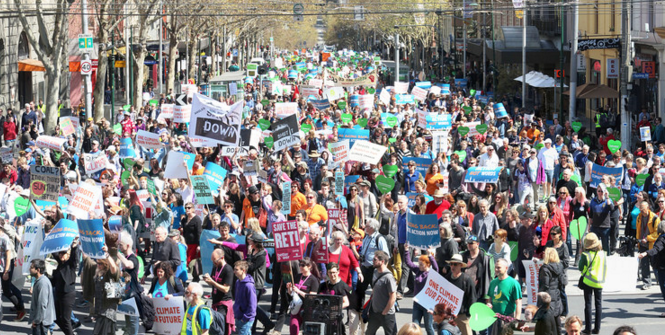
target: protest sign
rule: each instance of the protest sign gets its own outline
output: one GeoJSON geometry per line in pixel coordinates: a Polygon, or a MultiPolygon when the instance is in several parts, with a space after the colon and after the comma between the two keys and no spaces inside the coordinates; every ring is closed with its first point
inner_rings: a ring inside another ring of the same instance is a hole
{"type": "Polygon", "coordinates": [[[593,188],[597,188],[598,184],[602,183],[602,177],[605,175],[610,175],[616,177],[616,183],[615,187],[621,187],[620,182],[622,179],[623,171],[623,167],[615,168],[605,167],[594,163],[592,167],[591,174],[591,181],[589,186],[593,188]]]}
{"type": "Polygon", "coordinates": [[[370,109],[373,107],[374,99],[374,95],[372,94],[368,94],[364,95],[360,95],[358,99],[358,105],[361,110],[370,109]]]}
{"type": "Polygon", "coordinates": [[[102,249],[105,243],[103,220],[101,219],[86,220],[82,219],[77,220],[82,253],[93,259],[106,259],[105,253],[102,249]]]}
{"type": "Polygon", "coordinates": [[[319,96],[319,89],[316,87],[304,85],[300,85],[300,92],[302,97],[307,98],[311,96],[315,97],[313,98],[318,98],[319,96]]]}
{"type": "Polygon", "coordinates": [[[314,107],[318,110],[324,110],[328,108],[330,108],[330,103],[328,99],[323,99],[319,100],[310,100],[310,101],[314,107]]]}
{"type": "Polygon", "coordinates": [[[394,85],[394,90],[395,94],[406,94],[408,91],[409,83],[407,82],[395,82],[394,85]]]}
{"type": "Polygon", "coordinates": [[[407,215],[407,237],[410,247],[422,249],[427,249],[430,247],[436,247],[440,246],[440,240],[437,214],[431,214],[419,215],[409,212],[407,215]]]}
{"type": "Polygon", "coordinates": [[[43,231],[41,227],[41,223],[43,219],[33,219],[25,224],[21,242],[23,248],[23,252],[22,275],[29,275],[30,263],[32,259],[43,259],[40,255],[40,249],[43,242],[43,231]]]}
{"type": "Polygon", "coordinates": [[[62,131],[62,135],[67,136],[72,135],[76,133],[76,130],[70,118],[69,117],[65,117],[60,119],[60,123],[59,123],[61,131],[62,131]]]}
{"type": "Polygon", "coordinates": [[[105,169],[109,163],[107,156],[103,152],[95,154],[83,154],[85,171],[87,176],[105,169]]]}
{"type": "Polygon", "coordinates": [[[341,140],[337,142],[333,143],[329,143],[329,149],[333,156],[334,162],[334,166],[337,167],[341,166],[348,160],[349,150],[350,144],[348,139],[346,140],[341,140]]]}
{"type": "Polygon", "coordinates": [[[429,113],[425,111],[418,110],[418,126],[425,129],[434,130],[450,129],[452,126],[451,115],[447,114],[429,113]]]}
{"type": "Polygon", "coordinates": [[[359,86],[371,87],[375,87],[377,82],[378,76],[375,69],[365,75],[355,78],[351,79],[343,78],[332,72],[328,72],[328,80],[336,86],[348,87],[359,86]]]}
{"type": "Polygon", "coordinates": [[[164,173],[164,178],[179,178],[184,179],[188,178],[188,170],[191,170],[193,166],[195,157],[194,154],[185,152],[175,151],[169,151],[168,158],[164,173]],[[187,169],[184,169],[183,162],[187,163],[187,169]]]}
{"type": "Polygon", "coordinates": [[[148,132],[144,130],[139,130],[136,135],[136,143],[146,149],[159,149],[163,147],[163,145],[159,139],[159,135],[154,133],[148,132]]]}
{"type": "Polygon", "coordinates": [[[227,170],[216,164],[211,162],[208,162],[205,167],[204,173],[203,175],[208,179],[208,183],[212,194],[216,197],[219,193],[219,187],[223,185],[224,179],[226,178],[227,170]]]}
{"type": "Polygon", "coordinates": [[[121,314],[138,317],[140,314],[134,297],[128,299],[123,301],[118,305],[117,310],[118,313],[121,314]]]}
{"type": "Polygon", "coordinates": [[[174,115],[174,104],[162,104],[161,106],[161,110],[159,116],[159,118],[168,119],[172,119],[174,115]]]}
{"type": "Polygon", "coordinates": [[[345,209],[329,209],[327,210],[328,214],[328,224],[330,228],[334,227],[339,224],[342,227],[348,227],[347,212],[345,209]]]}
{"type": "MultiPolygon", "coordinates": [[[[207,240],[216,239],[220,237],[220,234],[218,230],[207,230],[203,229],[201,233],[200,240],[201,255],[212,255],[216,245],[207,240]]],[[[212,274],[213,265],[211,257],[201,257],[202,267],[202,273],[212,274]]]]}
{"type": "Polygon", "coordinates": [[[501,169],[500,167],[495,168],[491,167],[470,167],[467,171],[464,181],[467,182],[495,183],[497,183],[501,169]]]}
{"type": "Polygon", "coordinates": [[[181,333],[183,320],[185,313],[183,300],[183,296],[174,296],[167,300],[163,297],[155,297],[153,299],[153,303],[155,310],[155,318],[152,330],[154,333],[164,335],[178,335],[181,333]]]}
{"type": "Polygon", "coordinates": [[[193,105],[175,105],[173,109],[173,122],[176,123],[185,123],[190,122],[190,121],[191,116],[193,108],[192,110],[193,105]]]}
{"type": "Polygon", "coordinates": [[[532,305],[537,305],[537,295],[539,291],[538,281],[539,279],[539,269],[544,264],[536,260],[522,260],[525,269],[526,275],[526,284],[527,300],[527,304],[532,305]]]}
{"type": "Polygon", "coordinates": [[[271,127],[273,132],[274,146],[274,151],[279,151],[297,144],[300,144],[300,140],[301,141],[299,132],[298,121],[296,115],[292,114],[278,121],[273,123],[271,127]]]}
{"type": "Polygon", "coordinates": [[[215,100],[199,94],[195,94],[193,99],[191,117],[187,119],[190,123],[188,133],[190,137],[202,139],[207,139],[218,144],[238,146],[240,138],[240,126],[242,119],[242,112],[244,101],[237,102],[230,107],[222,103],[215,100]]]}
{"type": "Polygon", "coordinates": [[[291,115],[296,115],[298,111],[298,104],[294,102],[283,102],[281,103],[275,103],[275,115],[279,118],[283,118],[287,117],[291,115]]]}
{"type": "Polygon", "coordinates": [[[441,88],[440,86],[434,86],[434,85],[429,88],[429,94],[433,94],[437,95],[441,94],[442,89],[441,88]]]}
{"type": "Polygon", "coordinates": [[[13,162],[13,149],[9,147],[4,147],[0,148],[0,157],[2,164],[12,164],[13,162]]]}
{"type": "Polygon", "coordinates": [[[336,171],[335,174],[335,194],[340,196],[344,194],[345,180],[345,178],[344,171],[336,171]]]}
{"type": "Polygon", "coordinates": [[[408,163],[413,162],[414,162],[416,167],[416,171],[421,173],[424,179],[427,173],[427,169],[429,168],[432,163],[432,159],[426,158],[404,157],[402,161],[402,168],[404,173],[408,173],[409,169],[408,168],[408,163]]]}
{"type": "Polygon", "coordinates": [[[208,183],[208,179],[202,175],[198,176],[192,175],[194,176],[190,176],[192,187],[196,196],[196,204],[214,204],[214,199],[211,193],[211,191],[208,183]]]}
{"type": "Polygon", "coordinates": [[[603,287],[603,292],[632,292],[636,291],[636,287],[635,283],[638,283],[638,265],[640,264],[635,257],[622,257],[617,254],[607,257],[607,273],[605,277],[606,279],[605,283],[603,287]]]}
{"type": "Polygon", "coordinates": [[[101,188],[98,186],[85,183],[81,183],[76,189],[76,191],[69,204],[66,212],[75,216],[79,219],[86,219],[89,217],[89,213],[94,211],[98,201],[97,197],[101,194],[101,188]]]}
{"type": "Polygon", "coordinates": [[[301,248],[297,222],[294,220],[292,221],[276,222],[272,225],[274,236],[276,257],[278,262],[282,262],[295,260],[299,260],[303,257],[301,248]]]}
{"type": "Polygon", "coordinates": [[[421,291],[414,297],[414,301],[428,310],[433,310],[435,305],[441,303],[446,305],[446,308],[451,308],[453,316],[459,313],[463,301],[464,291],[452,284],[433,269],[430,269],[425,285],[421,291]]]}
{"type": "Polygon", "coordinates": [[[640,135],[641,141],[648,142],[646,141],[651,141],[651,128],[648,126],[644,127],[640,127],[640,135]]]}
{"type": "Polygon", "coordinates": [[[424,102],[427,98],[427,90],[424,89],[419,87],[413,87],[411,93],[417,101],[424,102]]]}
{"type": "Polygon", "coordinates": [[[349,160],[371,164],[378,164],[381,158],[387,149],[387,147],[381,145],[375,144],[365,140],[356,141],[349,152],[349,160]]]}
{"type": "Polygon", "coordinates": [[[54,202],[54,203],[58,201],[61,179],[61,168],[55,167],[31,165],[30,168],[31,177],[30,190],[32,199],[37,199],[54,202]]]}
{"type": "Polygon", "coordinates": [[[323,80],[321,79],[310,79],[308,82],[309,85],[317,88],[321,88],[323,85],[323,80]]]}
{"type": "Polygon", "coordinates": [[[280,212],[286,215],[287,215],[292,212],[291,211],[291,182],[286,181],[281,184],[282,192],[283,206],[280,212]]]}
{"type": "Polygon", "coordinates": [[[66,138],[61,138],[50,136],[42,135],[37,138],[36,142],[36,146],[42,148],[46,148],[58,151],[62,151],[64,143],[66,142],[66,138]]]}
{"type": "Polygon", "coordinates": [[[118,215],[114,215],[109,218],[108,222],[109,226],[109,230],[112,232],[117,233],[121,232],[122,228],[122,216],[118,215]]]}
{"type": "Polygon", "coordinates": [[[431,144],[432,148],[432,153],[437,153],[444,152],[448,157],[449,141],[448,137],[450,129],[446,129],[441,131],[432,131],[432,140],[431,144]]]}
{"type": "Polygon", "coordinates": [[[399,105],[410,104],[415,104],[415,100],[413,95],[400,94],[395,96],[395,104],[399,105]]]}
{"type": "Polygon", "coordinates": [[[78,229],[76,222],[66,219],[61,219],[45,237],[40,249],[40,255],[45,255],[58,252],[69,249],[75,238],[79,236],[78,229]]]}
{"type": "Polygon", "coordinates": [[[334,101],[340,99],[344,97],[344,89],[341,87],[331,87],[324,90],[324,96],[330,101],[334,101]]]}
{"type": "MultiPolygon", "coordinates": [[[[413,192],[408,192],[404,195],[406,195],[408,199],[408,204],[409,208],[411,208],[416,205],[416,197],[420,194],[413,192]]],[[[424,198],[425,196],[425,201],[428,202],[433,200],[433,197],[430,196],[426,194],[423,194],[424,198]]]]}
{"type": "Polygon", "coordinates": [[[370,131],[365,129],[361,129],[339,128],[338,131],[338,138],[341,142],[341,140],[348,139],[350,142],[351,149],[357,140],[364,140],[369,141],[369,135],[370,131]]]}
{"type": "Polygon", "coordinates": [[[120,145],[118,153],[120,158],[133,158],[137,157],[132,140],[131,138],[123,138],[121,139],[120,140],[120,145]]]}
{"type": "Polygon", "coordinates": [[[239,157],[249,156],[249,150],[253,147],[258,149],[261,136],[261,131],[257,129],[240,129],[240,141],[238,145],[228,146],[222,146],[221,151],[222,156],[231,156],[235,155],[239,157]]]}
{"type": "Polygon", "coordinates": [[[386,88],[382,89],[379,95],[379,99],[385,106],[389,106],[390,104],[391,98],[390,94],[386,88]]]}
{"type": "Polygon", "coordinates": [[[508,114],[504,105],[502,104],[504,103],[497,103],[495,104],[494,105],[494,112],[497,119],[508,117],[508,114]]]}

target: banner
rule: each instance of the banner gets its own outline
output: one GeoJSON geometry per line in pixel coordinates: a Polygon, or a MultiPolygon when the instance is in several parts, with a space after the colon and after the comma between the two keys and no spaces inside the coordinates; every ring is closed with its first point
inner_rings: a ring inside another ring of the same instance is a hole
{"type": "Polygon", "coordinates": [[[153,297],[153,303],[155,310],[155,318],[152,331],[156,334],[169,335],[179,335],[181,332],[183,320],[185,316],[185,308],[182,296],[174,296],[167,300],[163,297],[153,297]]]}
{"type": "Polygon", "coordinates": [[[440,303],[444,304],[452,310],[452,314],[455,315],[459,314],[463,299],[464,291],[452,284],[434,270],[430,268],[426,283],[422,290],[415,296],[413,300],[428,310],[433,310],[435,305],[440,303]]]}
{"type": "Polygon", "coordinates": [[[185,123],[190,122],[190,120],[193,108],[193,105],[175,105],[173,108],[173,122],[176,123],[185,123]]]}
{"type": "Polygon", "coordinates": [[[418,126],[425,129],[432,130],[450,129],[452,127],[451,116],[450,114],[446,114],[430,113],[421,110],[417,110],[418,120],[418,126]]]}
{"type": "Polygon", "coordinates": [[[339,99],[344,98],[344,89],[341,87],[332,87],[324,90],[324,96],[330,101],[334,101],[339,99]]]}
{"type": "Polygon", "coordinates": [[[220,238],[220,234],[218,230],[208,230],[204,229],[201,233],[200,238],[200,247],[202,267],[202,273],[212,274],[213,265],[211,257],[216,245],[207,240],[220,238]]]}
{"type": "Polygon", "coordinates": [[[306,99],[311,96],[315,97],[313,98],[318,98],[319,96],[319,90],[317,87],[302,85],[300,87],[300,93],[302,97],[306,99]]]}
{"type": "Polygon", "coordinates": [[[106,169],[106,168],[109,163],[107,156],[103,152],[99,152],[99,153],[95,155],[91,154],[83,154],[85,171],[88,176],[92,174],[106,169]]]}
{"type": "Polygon", "coordinates": [[[310,100],[310,101],[315,109],[316,108],[318,110],[324,110],[328,108],[330,108],[330,103],[328,99],[323,99],[321,100],[310,100]]]}
{"type": "Polygon", "coordinates": [[[291,182],[286,181],[281,184],[283,204],[281,211],[281,213],[287,215],[291,213],[291,182]]]}
{"type": "Polygon", "coordinates": [[[338,128],[338,139],[339,141],[347,139],[349,140],[351,148],[353,147],[354,143],[358,140],[364,140],[369,141],[369,135],[370,131],[365,129],[338,128]]]}
{"type": "Polygon", "coordinates": [[[62,134],[62,135],[67,136],[72,135],[76,133],[76,130],[70,118],[68,117],[64,117],[60,119],[60,123],[59,123],[62,134]]]}
{"type": "Polygon", "coordinates": [[[415,104],[415,100],[413,95],[399,94],[401,95],[395,95],[395,104],[399,105],[410,104],[415,104]]]}
{"type": "Polygon", "coordinates": [[[251,147],[258,149],[261,136],[261,131],[254,129],[240,129],[240,141],[239,145],[235,146],[223,146],[221,149],[221,155],[229,157],[236,155],[238,157],[244,157],[249,155],[249,151],[251,147]]]}
{"type": "Polygon", "coordinates": [[[211,193],[207,178],[203,175],[198,176],[192,175],[190,178],[194,192],[196,196],[196,204],[214,204],[214,199],[211,193]]]}
{"type": "Polygon", "coordinates": [[[407,82],[395,82],[394,85],[394,91],[396,95],[405,94],[407,94],[409,86],[409,83],[407,82]]]}
{"type": "Polygon", "coordinates": [[[378,77],[375,69],[367,74],[353,79],[349,79],[343,78],[332,72],[328,71],[328,80],[330,80],[330,83],[336,86],[348,87],[359,86],[371,87],[375,87],[377,82],[378,77]]]}
{"type": "Polygon", "coordinates": [[[191,153],[178,151],[170,151],[168,155],[168,159],[166,165],[164,173],[164,178],[177,178],[184,179],[188,178],[188,172],[186,171],[192,169],[195,159],[195,155],[191,153]],[[186,162],[187,166],[187,170],[184,170],[183,162],[186,162]]]}
{"type": "Polygon", "coordinates": [[[358,98],[358,105],[361,110],[367,109],[371,109],[373,108],[374,100],[374,94],[368,94],[364,95],[360,95],[358,98]]]}
{"type": "Polygon", "coordinates": [[[594,163],[592,167],[591,174],[591,178],[590,187],[595,188],[602,182],[602,177],[605,175],[610,175],[616,177],[616,183],[615,187],[621,188],[620,183],[623,172],[623,168],[613,168],[601,166],[594,163]]]}
{"type": "Polygon", "coordinates": [[[297,222],[294,219],[293,221],[277,222],[272,225],[274,235],[276,258],[277,256],[277,262],[282,262],[294,260],[299,260],[303,258],[299,235],[297,222]]]}
{"type": "Polygon", "coordinates": [[[36,142],[36,146],[42,148],[46,148],[58,151],[62,151],[64,143],[67,141],[65,138],[61,138],[50,136],[42,135],[37,138],[36,142]]]}
{"type": "Polygon", "coordinates": [[[30,263],[32,259],[42,259],[39,252],[43,242],[43,230],[41,227],[43,219],[33,219],[25,224],[21,242],[23,249],[23,254],[22,275],[29,275],[30,263]]]}
{"type": "Polygon", "coordinates": [[[89,213],[93,211],[97,202],[98,191],[97,193],[98,186],[85,183],[80,183],[78,187],[67,208],[66,212],[73,215],[78,219],[86,219],[89,217],[89,213]]]}
{"type": "Polygon", "coordinates": [[[438,95],[441,94],[441,87],[432,85],[429,89],[429,93],[432,94],[438,95]]]}
{"type": "MultiPolygon", "coordinates": [[[[348,227],[347,211],[344,209],[329,209],[327,210],[328,214],[328,224],[330,228],[334,227],[339,224],[343,227],[348,227]]],[[[345,229],[340,229],[343,230],[345,229]]]]}
{"type": "Polygon", "coordinates": [[[203,176],[207,178],[210,189],[213,196],[218,196],[219,192],[219,187],[222,186],[227,174],[227,170],[216,164],[211,162],[208,162],[205,167],[203,176]]]}
{"type": "Polygon", "coordinates": [[[450,84],[445,84],[441,85],[441,95],[446,96],[451,94],[450,84]]]}
{"type": "Polygon", "coordinates": [[[349,158],[349,153],[350,143],[348,139],[342,140],[333,143],[329,143],[329,149],[332,154],[334,161],[334,166],[339,167],[343,165],[349,158]]]}
{"type": "Polygon", "coordinates": [[[240,125],[242,121],[242,112],[244,101],[237,102],[230,107],[215,100],[199,94],[195,94],[193,99],[191,117],[187,120],[190,122],[188,136],[203,139],[207,139],[219,144],[237,146],[240,138],[240,125]]]}
{"type": "MultiPolygon", "coordinates": [[[[408,192],[404,195],[406,195],[408,199],[408,204],[409,208],[412,208],[416,203],[416,196],[420,195],[419,194],[419,193],[412,192],[408,192]]],[[[430,196],[425,193],[425,194],[422,195],[425,197],[425,201],[428,202],[433,200],[433,197],[430,196]]]]}
{"type": "Polygon", "coordinates": [[[287,117],[291,115],[296,115],[298,112],[298,104],[294,102],[286,102],[284,103],[275,103],[275,115],[279,118],[283,118],[287,117]]]}
{"type": "Polygon", "coordinates": [[[120,144],[118,153],[120,158],[133,158],[137,157],[132,140],[131,138],[123,138],[121,139],[120,140],[120,144]]]}
{"type": "Polygon", "coordinates": [[[95,219],[91,220],[77,219],[81,248],[82,252],[92,259],[106,259],[106,253],[101,249],[105,244],[103,221],[102,219],[95,219]]]}
{"type": "Polygon", "coordinates": [[[79,236],[78,229],[76,222],[66,219],[61,219],[45,237],[40,249],[40,255],[45,255],[62,251],[69,249],[75,238],[79,236]]]}
{"type": "Polygon", "coordinates": [[[301,141],[299,132],[298,121],[296,115],[292,114],[278,121],[273,123],[271,127],[273,132],[274,148],[275,151],[279,151],[292,146],[300,144],[301,141]]]}
{"type": "Polygon", "coordinates": [[[537,299],[539,274],[539,270],[543,263],[539,262],[534,262],[534,260],[522,260],[525,269],[526,275],[526,284],[527,300],[527,304],[533,305],[537,305],[537,299]]]}
{"type": "Polygon", "coordinates": [[[58,201],[61,181],[61,169],[57,167],[30,165],[31,181],[30,186],[31,198],[48,201],[55,203],[58,201]]]}
{"type": "Polygon", "coordinates": [[[156,149],[154,150],[161,149],[164,145],[160,141],[160,135],[143,130],[139,130],[136,136],[136,143],[146,149],[156,149]]]}
{"type": "Polygon", "coordinates": [[[352,146],[348,156],[349,160],[371,164],[378,164],[387,149],[387,147],[381,145],[375,144],[365,140],[359,140],[352,146]]]}
{"type": "Polygon", "coordinates": [[[407,238],[410,247],[428,250],[429,247],[440,247],[440,240],[438,218],[436,214],[430,214],[420,215],[412,214],[410,210],[407,215],[407,238]]]}
{"type": "Polygon", "coordinates": [[[109,217],[108,224],[110,232],[119,233],[122,231],[122,216],[118,215],[114,215],[114,216],[109,217]]]}
{"type": "Polygon", "coordinates": [[[464,181],[467,182],[493,183],[497,183],[499,178],[499,174],[501,169],[500,167],[495,168],[489,167],[470,167],[467,171],[464,181]]]}

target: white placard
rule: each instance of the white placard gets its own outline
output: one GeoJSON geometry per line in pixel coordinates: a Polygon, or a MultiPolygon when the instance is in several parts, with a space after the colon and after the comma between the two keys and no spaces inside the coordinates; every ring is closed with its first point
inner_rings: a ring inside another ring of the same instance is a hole
{"type": "Polygon", "coordinates": [[[168,158],[164,173],[164,178],[177,178],[184,179],[188,178],[187,169],[183,165],[184,160],[185,162],[185,157],[184,153],[176,151],[172,151],[168,153],[168,158]]]}
{"type": "Polygon", "coordinates": [[[63,150],[63,146],[67,139],[50,136],[42,135],[37,138],[36,142],[36,146],[42,148],[47,148],[52,149],[57,151],[61,151],[63,150]]]}
{"type": "Polygon", "coordinates": [[[162,103],[160,112],[159,117],[165,119],[172,119],[174,114],[174,104],[163,104],[162,103]]]}
{"type": "Polygon", "coordinates": [[[459,312],[463,301],[464,291],[452,284],[434,270],[430,269],[427,278],[427,282],[421,291],[414,297],[414,301],[429,310],[433,310],[435,305],[439,303],[445,304],[447,308],[450,307],[453,315],[457,315],[459,312]]]}
{"type": "Polygon", "coordinates": [[[155,310],[155,319],[153,327],[153,332],[157,334],[170,335],[179,335],[181,332],[183,320],[185,316],[185,313],[183,301],[183,297],[179,296],[174,296],[167,300],[162,297],[153,297],[153,303],[155,310]]]}
{"type": "Polygon", "coordinates": [[[324,96],[327,97],[330,102],[344,97],[344,89],[341,87],[331,87],[324,90],[324,96]]]}
{"type": "Polygon", "coordinates": [[[238,145],[240,140],[240,127],[242,116],[242,110],[244,105],[244,101],[238,102],[229,107],[229,106],[215,100],[199,94],[195,94],[192,103],[192,110],[188,132],[190,138],[195,138],[206,139],[222,145],[238,145]]]}
{"type": "Polygon", "coordinates": [[[368,141],[364,140],[357,140],[349,152],[349,160],[361,162],[371,164],[378,164],[381,158],[387,149],[387,147],[372,143],[368,141]]]}
{"type": "Polygon", "coordinates": [[[334,166],[337,167],[342,166],[349,158],[349,150],[350,142],[347,138],[346,140],[339,141],[335,143],[329,143],[329,148],[334,160],[334,166]]]}
{"type": "Polygon", "coordinates": [[[640,127],[640,133],[641,141],[645,142],[650,141],[651,141],[652,136],[651,135],[651,128],[648,126],[644,127],[640,127]]]}
{"type": "Polygon", "coordinates": [[[174,111],[173,122],[179,123],[183,123],[190,122],[192,107],[192,105],[176,106],[178,105],[174,106],[174,111]]]}
{"type": "Polygon", "coordinates": [[[395,82],[394,89],[395,94],[407,94],[408,90],[409,84],[408,82],[395,82]]]}
{"type": "Polygon", "coordinates": [[[536,261],[532,260],[522,260],[525,269],[526,275],[527,304],[533,305],[537,305],[537,298],[539,279],[539,270],[543,263],[536,259],[536,261]]]}
{"type": "Polygon", "coordinates": [[[22,239],[23,252],[22,275],[29,275],[30,263],[32,259],[43,259],[39,252],[43,241],[43,230],[41,227],[41,221],[44,219],[33,219],[25,224],[22,239]]]}
{"type": "Polygon", "coordinates": [[[85,171],[87,175],[90,175],[97,172],[105,169],[109,163],[107,156],[103,153],[100,153],[96,155],[90,154],[83,154],[85,171]]]}
{"type": "Polygon", "coordinates": [[[89,213],[93,211],[97,203],[97,197],[99,193],[97,189],[101,190],[98,186],[89,184],[86,182],[79,185],[66,210],[66,212],[75,216],[76,218],[85,219],[89,219],[89,213]]]}
{"type": "Polygon", "coordinates": [[[163,147],[163,144],[159,141],[160,135],[143,130],[139,130],[136,136],[136,143],[146,149],[159,149],[163,147]]]}

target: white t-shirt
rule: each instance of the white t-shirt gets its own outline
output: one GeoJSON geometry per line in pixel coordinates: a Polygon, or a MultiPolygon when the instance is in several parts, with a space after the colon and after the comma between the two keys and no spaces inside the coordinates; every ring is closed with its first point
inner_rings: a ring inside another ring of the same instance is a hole
{"type": "Polygon", "coordinates": [[[558,153],[554,147],[550,147],[549,149],[545,148],[541,149],[538,155],[538,159],[543,162],[544,169],[547,170],[554,170],[555,162],[556,161],[558,157],[558,153]]]}

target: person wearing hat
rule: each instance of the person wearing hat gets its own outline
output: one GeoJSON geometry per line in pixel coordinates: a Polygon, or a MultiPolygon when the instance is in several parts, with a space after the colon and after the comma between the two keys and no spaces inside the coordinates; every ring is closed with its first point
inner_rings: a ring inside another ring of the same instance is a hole
{"type": "Polygon", "coordinates": [[[311,180],[316,180],[320,175],[322,171],[321,170],[322,166],[326,165],[326,162],[321,158],[319,153],[315,150],[314,149],[310,151],[309,156],[309,161],[312,165],[312,169],[309,171],[311,178],[311,180]]]}
{"type": "Polygon", "coordinates": [[[584,237],[583,247],[584,245],[584,250],[578,266],[581,276],[578,285],[584,292],[585,308],[585,329],[581,334],[599,334],[602,317],[602,290],[606,279],[607,263],[606,254],[603,250],[601,243],[595,233],[591,232],[584,237]],[[595,298],[594,300],[595,308],[595,316],[592,323],[592,294],[595,298]],[[591,329],[592,324],[594,325],[594,329],[591,329]]]}
{"type": "Polygon", "coordinates": [[[436,189],[433,194],[433,200],[428,202],[425,210],[425,214],[436,214],[438,219],[441,219],[442,213],[450,208],[451,203],[444,199],[445,195],[442,189],[436,189]]]}
{"type": "Polygon", "coordinates": [[[309,179],[309,180],[313,180],[312,179],[308,171],[308,166],[306,162],[305,161],[301,161],[297,163],[296,164],[296,169],[292,172],[290,178],[291,176],[292,183],[297,183],[300,189],[304,189],[304,182],[309,179]]]}
{"type": "Polygon", "coordinates": [[[446,261],[449,264],[450,272],[444,275],[444,278],[464,292],[461,308],[454,320],[463,335],[472,335],[473,333],[470,327],[470,306],[477,301],[475,286],[473,280],[464,272],[462,270],[467,267],[467,263],[463,259],[462,254],[456,254],[451,257],[451,259],[446,261]]]}
{"type": "MultiPolygon", "coordinates": [[[[248,274],[253,278],[255,282],[254,284],[257,296],[257,300],[260,301],[262,294],[263,296],[266,276],[267,262],[267,252],[263,245],[265,237],[262,233],[256,232],[252,232],[247,239],[248,251],[246,259],[249,266],[248,274]]],[[[256,320],[261,322],[264,328],[263,334],[267,334],[276,325],[270,320],[270,316],[264,309],[257,305],[256,310],[256,320]]],[[[252,329],[252,334],[256,334],[256,326],[258,322],[254,322],[252,329]]]]}
{"type": "Polygon", "coordinates": [[[131,118],[131,113],[128,111],[124,111],[123,116],[124,114],[124,119],[120,122],[122,129],[122,136],[124,137],[131,136],[131,135],[135,128],[134,123],[131,118]]]}
{"type": "Polygon", "coordinates": [[[470,277],[475,284],[474,288],[475,290],[475,297],[480,301],[484,301],[483,298],[487,291],[487,289],[492,278],[492,270],[490,267],[490,262],[489,257],[485,251],[479,247],[479,242],[478,237],[470,233],[466,239],[467,250],[461,253],[463,261],[468,265],[468,268],[472,268],[474,270],[465,270],[466,274],[471,274],[470,277]]]}

